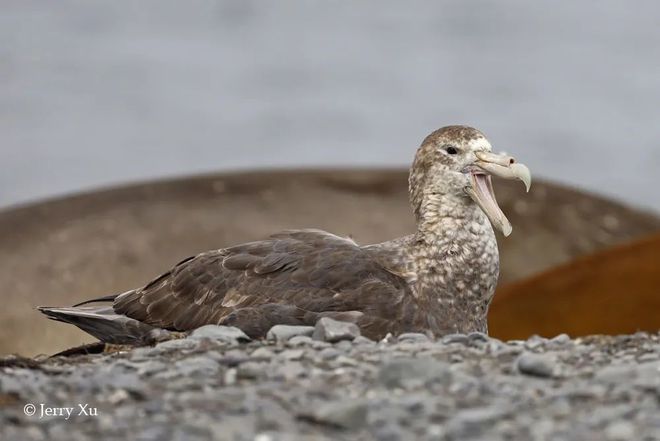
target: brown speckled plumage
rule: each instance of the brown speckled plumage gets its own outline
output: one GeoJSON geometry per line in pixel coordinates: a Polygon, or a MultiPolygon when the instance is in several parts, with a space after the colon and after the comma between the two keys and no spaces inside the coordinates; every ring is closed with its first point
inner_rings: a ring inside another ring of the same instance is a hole
{"type": "Polygon", "coordinates": [[[474,160],[474,151],[490,151],[490,144],[478,130],[463,126],[450,126],[438,130],[426,137],[417,152],[410,174],[410,200],[417,222],[417,231],[409,236],[374,245],[360,246],[351,240],[318,230],[284,231],[264,240],[206,252],[185,260],[144,287],[104,299],[113,301],[112,307],[79,306],[68,308],[39,308],[51,318],[72,323],[108,343],[135,343],[143,341],[157,329],[185,331],[207,324],[233,325],[239,327],[252,337],[263,337],[269,328],[276,324],[313,325],[319,317],[328,316],[357,323],[365,336],[380,339],[388,333],[423,332],[439,335],[458,332],[487,331],[486,314],[498,279],[499,261],[496,239],[489,220],[480,208],[465,192],[468,178],[462,170],[474,160]],[[458,150],[458,154],[447,154],[448,145],[458,150]]]}

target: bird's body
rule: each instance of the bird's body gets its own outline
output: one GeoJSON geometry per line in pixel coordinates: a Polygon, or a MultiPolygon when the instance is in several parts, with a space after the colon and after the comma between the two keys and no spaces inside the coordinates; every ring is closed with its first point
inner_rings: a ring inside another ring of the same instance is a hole
{"type": "Polygon", "coordinates": [[[423,332],[435,335],[474,331],[487,332],[487,311],[497,283],[499,264],[497,244],[491,221],[507,230],[505,223],[475,196],[468,194],[461,175],[476,174],[467,165],[454,159],[447,145],[459,147],[464,155],[490,151],[490,146],[481,133],[468,127],[452,126],[437,131],[427,137],[418,151],[410,176],[410,195],[417,222],[417,231],[411,235],[379,244],[360,246],[352,240],[318,230],[293,230],[275,234],[267,239],[203,253],[183,261],[142,288],[64,308],[40,307],[50,318],[71,323],[108,343],[138,344],[147,342],[161,331],[188,331],[207,324],[235,325],[254,338],[262,337],[275,324],[312,325],[322,316],[357,323],[363,334],[371,338],[381,338],[388,333],[423,332]],[[111,306],[82,306],[98,300],[113,302],[111,306]]]}

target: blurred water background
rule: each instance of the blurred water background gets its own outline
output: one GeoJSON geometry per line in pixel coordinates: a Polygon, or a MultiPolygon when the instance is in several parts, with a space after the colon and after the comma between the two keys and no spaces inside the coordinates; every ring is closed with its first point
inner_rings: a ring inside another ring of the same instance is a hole
{"type": "Polygon", "coordinates": [[[660,159],[660,2],[651,1],[498,1],[274,1],[59,1],[3,0],[0,15],[0,207],[123,182],[210,171],[278,167],[331,166],[408,166],[418,143],[431,130],[450,123],[467,123],[483,130],[497,149],[508,151],[530,166],[534,174],[615,197],[634,205],[660,210],[658,194],[660,159]]]}

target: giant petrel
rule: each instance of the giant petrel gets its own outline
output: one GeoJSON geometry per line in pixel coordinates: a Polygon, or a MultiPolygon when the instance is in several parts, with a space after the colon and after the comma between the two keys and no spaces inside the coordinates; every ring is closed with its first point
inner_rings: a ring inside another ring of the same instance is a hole
{"type": "Polygon", "coordinates": [[[378,339],[389,333],[422,332],[439,336],[450,333],[487,332],[487,313],[498,279],[499,259],[494,227],[508,237],[513,229],[496,202],[490,176],[522,180],[529,191],[531,179],[528,168],[506,155],[492,153],[490,143],[480,131],[466,126],[448,126],[435,131],[424,139],[416,154],[409,176],[410,201],[416,220],[416,232],[384,243],[361,246],[351,239],[314,229],[284,231],[262,240],[209,251],[186,259],[144,286],[127,292],[86,301],[72,307],[38,307],[49,318],[73,324],[104,342],[115,344],[142,344],[167,331],[188,331],[207,324],[234,325],[253,338],[263,337],[273,324],[312,325],[323,316],[356,323],[367,337],[378,339]]]}

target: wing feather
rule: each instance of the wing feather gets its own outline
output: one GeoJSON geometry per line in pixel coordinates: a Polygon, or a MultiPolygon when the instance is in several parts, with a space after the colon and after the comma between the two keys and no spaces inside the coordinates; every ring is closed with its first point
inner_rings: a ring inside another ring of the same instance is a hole
{"type": "Polygon", "coordinates": [[[185,260],[141,289],[122,294],[115,299],[113,307],[116,312],[154,326],[182,331],[213,323],[242,323],[258,334],[272,323],[300,323],[316,318],[315,314],[330,311],[359,311],[371,316],[395,319],[393,302],[400,301],[407,286],[404,280],[381,266],[372,254],[352,241],[318,230],[293,230],[275,234],[266,240],[248,243],[224,249],[206,252],[185,260]]]}

